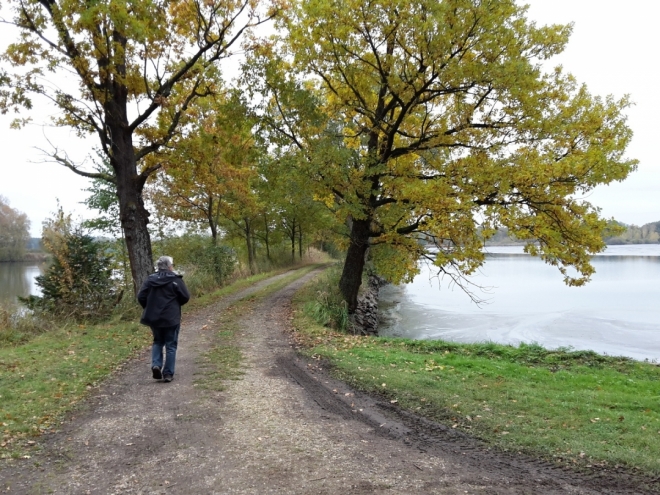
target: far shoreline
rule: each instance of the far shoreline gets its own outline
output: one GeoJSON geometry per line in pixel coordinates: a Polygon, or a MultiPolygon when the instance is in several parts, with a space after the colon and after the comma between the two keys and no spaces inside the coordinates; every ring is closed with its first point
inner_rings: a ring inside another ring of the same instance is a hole
{"type": "Polygon", "coordinates": [[[42,263],[48,261],[50,255],[46,253],[40,252],[26,252],[21,259],[15,260],[0,260],[0,263],[42,263]]]}

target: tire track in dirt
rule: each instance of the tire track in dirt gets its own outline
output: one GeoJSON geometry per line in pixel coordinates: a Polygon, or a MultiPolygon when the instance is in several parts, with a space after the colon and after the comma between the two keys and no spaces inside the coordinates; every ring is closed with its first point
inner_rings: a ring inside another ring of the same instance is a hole
{"type": "Polygon", "coordinates": [[[490,493],[592,493],[615,494],[660,494],[660,479],[632,475],[626,472],[595,471],[590,473],[582,473],[538,459],[523,455],[495,450],[466,434],[399,408],[386,401],[355,390],[346,384],[333,379],[323,365],[317,361],[302,358],[291,352],[278,357],[278,363],[288,376],[306,390],[311,398],[319,407],[345,418],[360,421],[372,428],[375,434],[402,442],[411,448],[458,463],[477,477],[493,480],[490,493]]]}

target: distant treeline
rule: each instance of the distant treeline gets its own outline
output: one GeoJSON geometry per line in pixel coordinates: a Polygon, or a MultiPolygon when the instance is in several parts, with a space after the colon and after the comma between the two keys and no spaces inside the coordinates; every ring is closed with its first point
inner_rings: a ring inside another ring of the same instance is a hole
{"type": "Polygon", "coordinates": [[[525,244],[525,241],[517,239],[510,237],[506,228],[502,228],[497,231],[493,237],[489,238],[486,242],[486,246],[512,245],[521,245],[525,244]]]}
{"type": "MultiPolygon", "coordinates": [[[[633,244],[651,244],[660,243],[660,221],[646,224],[642,226],[628,225],[618,222],[616,223],[626,228],[626,230],[623,234],[604,238],[606,244],[610,245],[633,244]]],[[[486,243],[486,245],[494,246],[501,245],[524,245],[525,241],[513,238],[508,235],[507,229],[502,228],[491,238],[486,243]]]]}
{"type": "Polygon", "coordinates": [[[24,244],[15,244],[13,249],[7,249],[4,244],[0,243],[0,262],[14,261],[37,262],[45,261],[48,257],[47,253],[44,252],[41,238],[32,237],[27,239],[24,244]]]}
{"type": "Polygon", "coordinates": [[[26,214],[16,209],[10,207],[8,200],[0,195],[0,261],[17,261],[22,260],[25,253],[25,247],[30,237],[29,232],[30,222],[26,214]]]}
{"type": "Polygon", "coordinates": [[[619,224],[626,227],[626,231],[622,234],[618,236],[610,237],[605,238],[606,243],[611,245],[622,244],[641,244],[660,243],[660,221],[656,221],[642,226],[619,224]]]}
{"type": "Polygon", "coordinates": [[[42,245],[41,238],[39,238],[31,237],[28,241],[26,245],[26,249],[29,251],[42,251],[42,245]]]}
{"type": "Polygon", "coordinates": [[[10,206],[8,199],[0,195],[0,262],[29,261],[43,261],[46,255],[42,251],[41,239],[30,237],[30,221],[26,214],[10,206]]]}

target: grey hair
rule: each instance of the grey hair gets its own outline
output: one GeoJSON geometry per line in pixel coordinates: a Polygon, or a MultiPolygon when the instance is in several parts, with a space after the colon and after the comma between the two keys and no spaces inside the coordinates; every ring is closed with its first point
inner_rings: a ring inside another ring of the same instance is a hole
{"type": "Polygon", "coordinates": [[[157,261],[157,266],[158,270],[166,270],[172,267],[173,267],[173,258],[169,256],[161,256],[157,261]]]}

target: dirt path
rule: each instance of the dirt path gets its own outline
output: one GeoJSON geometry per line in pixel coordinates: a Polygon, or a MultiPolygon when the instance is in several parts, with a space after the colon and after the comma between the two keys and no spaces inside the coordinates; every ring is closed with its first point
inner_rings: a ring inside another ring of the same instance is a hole
{"type": "Polygon", "coordinates": [[[208,348],[211,336],[201,328],[232,303],[283,276],[272,278],[186,318],[182,331],[175,382],[168,384],[151,380],[147,354],[110,379],[60,431],[44,440],[43,453],[31,460],[0,468],[0,492],[34,494],[48,493],[65,494],[339,494],[343,493],[408,494],[552,494],[641,493],[625,480],[586,479],[525,459],[492,453],[463,435],[392,408],[330,379],[319,366],[296,357],[286,336],[291,295],[305,282],[315,275],[313,271],[259,303],[243,322],[242,346],[246,359],[245,375],[222,392],[200,391],[193,382],[199,354],[208,348]]]}

